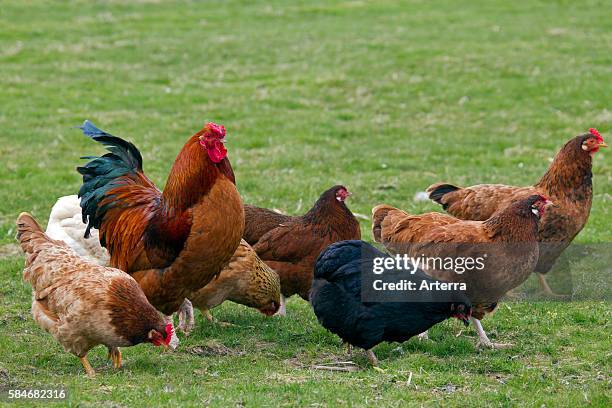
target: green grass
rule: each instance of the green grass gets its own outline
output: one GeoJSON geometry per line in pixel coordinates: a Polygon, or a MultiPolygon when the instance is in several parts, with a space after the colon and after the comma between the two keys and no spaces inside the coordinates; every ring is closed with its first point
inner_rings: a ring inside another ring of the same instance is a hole
{"type": "MultiPolygon", "coordinates": [[[[19,211],[29,211],[44,222],[56,197],[77,192],[79,156],[103,152],[73,128],[87,118],[102,128],[134,142],[143,153],[146,173],[161,187],[181,144],[207,120],[219,121],[228,127],[228,150],[244,201],[296,213],[305,211],[323,189],[341,182],[355,193],[348,204],[355,212],[368,215],[371,207],[383,201],[413,211],[439,210],[432,203],[414,202],[413,195],[435,181],[531,184],[541,176],[553,154],[566,140],[590,127],[598,127],[606,139],[610,139],[610,80],[612,25],[609,1],[449,1],[430,2],[353,1],[257,2],[81,2],[71,7],[62,2],[2,1],[0,16],[0,244],[13,244],[14,221],[19,211]]],[[[405,405],[548,406],[610,406],[610,304],[604,301],[508,303],[483,323],[494,339],[515,343],[510,350],[476,352],[472,327],[461,332],[457,322],[447,322],[433,329],[433,342],[380,345],[376,350],[385,374],[369,369],[364,357],[355,357],[363,369],[355,373],[333,373],[309,369],[315,363],[346,357],[338,339],[319,326],[306,303],[292,298],[286,319],[265,319],[255,311],[226,303],[213,313],[241,326],[222,328],[198,321],[198,328],[176,353],[164,354],[146,345],[124,350],[125,367],[116,373],[105,364],[103,348],[92,351],[92,364],[100,372],[96,380],[85,380],[80,364],[32,322],[29,312],[30,289],[21,281],[22,258],[5,254],[0,263],[0,383],[23,387],[61,384],[69,390],[72,405],[134,406],[227,405],[401,406],[405,405]]],[[[577,240],[585,244],[610,243],[612,172],[609,152],[602,152],[594,161],[594,197],[591,219],[577,240]]],[[[369,240],[369,222],[362,221],[363,234],[369,240]]]]}

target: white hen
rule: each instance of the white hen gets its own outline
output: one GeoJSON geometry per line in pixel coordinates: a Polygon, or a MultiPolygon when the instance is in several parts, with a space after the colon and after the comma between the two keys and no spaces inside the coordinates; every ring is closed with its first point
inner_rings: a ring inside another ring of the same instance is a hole
{"type": "Polygon", "coordinates": [[[110,258],[107,250],[100,245],[99,240],[98,231],[92,228],[90,238],[84,238],[86,226],[82,221],[82,217],[80,203],[76,194],[68,196],[60,197],[56,203],[52,208],[47,227],[46,234],[53,239],[62,240],[79,255],[94,263],[104,266],[108,266],[110,258]]]}

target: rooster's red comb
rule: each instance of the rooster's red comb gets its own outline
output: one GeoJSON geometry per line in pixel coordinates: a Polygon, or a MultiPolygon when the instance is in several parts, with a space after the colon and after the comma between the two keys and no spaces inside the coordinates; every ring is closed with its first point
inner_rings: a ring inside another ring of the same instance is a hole
{"type": "Polygon", "coordinates": [[[596,137],[599,141],[603,141],[603,137],[600,134],[597,129],[593,128],[590,128],[589,130],[590,134],[591,134],[596,137]]]}
{"type": "Polygon", "coordinates": [[[217,124],[213,122],[209,122],[205,125],[205,129],[209,130],[213,135],[221,139],[225,137],[226,133],[226,128],[222,125],[217,124]]]}
{"type": "Polygon", "coordinates": [[[168,323],[165,328],[166,332],[166,337],[164,341],[164,343],[167,347],[168,346],[172,338],[174,331],[174,329],[172,323],[168,323]]]}

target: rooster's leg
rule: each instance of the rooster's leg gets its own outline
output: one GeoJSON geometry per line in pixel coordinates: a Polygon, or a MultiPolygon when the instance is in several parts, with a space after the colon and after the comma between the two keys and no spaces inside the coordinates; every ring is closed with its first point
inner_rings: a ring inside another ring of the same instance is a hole
{"type": "Polygon", "coordinates": [[[91,366],[87,359],[87,355],[80,357],[79,358],[84,368],[86,373],[89,378],[94,378],[95,376],[95,372],[91,366]]]}
{"type": "Polygon", "coordinates": [[[476,328],[478,335],[479,339],[476,345],[477,348],[489,348],[493,349],[498,348],[507,348],[513,346],[508,343],[494,343],[490,341],[484,330],[480,321],[474,317],[470,317],[471,320],[476,328]]]}
{"type": "Polygon", "coordinates": [[[122,358],[120,350],[116,347],[113,347],[108,349],[108,357],[112,362],[113,366],[115,369],[119,369],[121,367],[122,363],[122,358]]]}
{"type": "Polygon", "coordinates": [[[426,332],[421,333],[416,337],[421,341],[429,340],[428,331],[424,331],[426,332]]]}
{"type": "Polygon", "coordinates": [[[278,310],[275,315],[276,316],[280,316],[285,317],[286,315],[286,299],[281,293],[280,298],[280,306],[278,310]]]}
{"type": "Polygon", "coordinates": [[[180,307],[178,313],[179,323],[178,328],[184,335],[188,336],[193,328],[195,323],[192,303],[186,298],[183,303],[180,307]]]}
{"type": "Polygon", "coordinates": [[[558,294],[552,291],[552,290],[548,284],[545,275],[540,273],[535,273],[537,274],[540,286],[545,295],[556,298],[567,298],[567,296],[566,295],[558,294]]]}

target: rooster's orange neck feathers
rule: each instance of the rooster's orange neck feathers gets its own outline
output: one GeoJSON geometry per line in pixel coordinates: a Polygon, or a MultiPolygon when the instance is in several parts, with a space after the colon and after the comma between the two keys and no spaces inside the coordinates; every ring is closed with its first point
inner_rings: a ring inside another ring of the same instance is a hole
{"type": "Polygon", "coordinates": [[[178,155],[169,174],[163,193],[164,205],[169,212],[182,212],[193,206],[204,196],[209,192],[218,177],[226,177],[235,184],[234,173],[227,157],[220,162],[216,164],[211,161],[204,147],[199,144],[199,133],[190,138],[178,155]]]}

